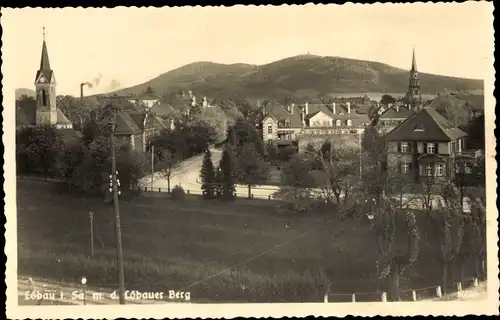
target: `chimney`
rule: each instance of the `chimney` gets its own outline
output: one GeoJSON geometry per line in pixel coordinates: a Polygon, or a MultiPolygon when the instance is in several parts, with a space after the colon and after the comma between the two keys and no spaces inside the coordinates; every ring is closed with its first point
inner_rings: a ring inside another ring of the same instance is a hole
{"type": "Polygon", "coordinates": [[[388,103],[388,108],[389,110],[392,106],[392,103],[388,103]]]}
{"type": "Polygon", "coordinates": [[[334,101],[332,104],[332,108],[333,114],[336,114],[336,104],[334,101]]]}
{"type": "Polygon", "coordinates": [[[307,115],[309,110],[308,107],[308,102],[306,102],[305,105],[305,115],[307,115]]]}
{"type": "Polygon", "coordinates": [[[347,111],[349,115],[351,112],[351,106],[350,102],[347,102],[347,106],[348,110],[347,111]]]}
{"type": "Polygon", "coordinates": [[[205,95],[203,98],[203,106],[204,108],[208,107],[207,97],[205,95]]]}
{"type": "Polygon", "coordinates": [[[290,107],[291,111],[289,112],[292,114],[294,114],[295,105],[293,102],[290,107]]]}

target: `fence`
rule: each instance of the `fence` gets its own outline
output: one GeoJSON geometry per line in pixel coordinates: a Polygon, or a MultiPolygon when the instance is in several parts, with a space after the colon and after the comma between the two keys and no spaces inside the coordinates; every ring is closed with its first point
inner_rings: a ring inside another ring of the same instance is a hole
{"type": "MultiPolygon", "coordinates": [[[[254,199],[269,200],[270,200],[274,199],[272,195],[272,193],[266,194],[253,194],[252,192],[250,198],[248,196],[248,192],[235,192],[234,195],[239,198],[254,199]]],[[[145,192],[166,193],[171,193],[172,190],[169,192],[167,188],[159,188],[143,187],[143,191],[145,192]]],[[[184,189],[184,192],[188,195],[203,195],[203,191],[201,190],[196,190],[184,189]]],[[[267,190],[275,192],[275,190],[267,189],[262,188],[258,190],[267,190]]],[[[173,189],[174,187],[170,188],[173,189]]]]}
{"type": "MultiPolygon", "coordinates": [[[[339,302],[388,302],[388,296],[386,292],[360,292],[358,293],[348,293],[344,294],[328,293],[324,295],[324,303],[339,302]]],[[[443,299],[444,291],[442,286],[438,285],[429,287],[416,289],[402,290],[400,293],[400,301],[406,301],[439,300],[443,299]]],[[[472,278],[462,282],[454,283],[454,285],[446,290],[446,295],[450,295],[457,294],[458,297],[461,297],[467,289],[475,288],[479,286],[479,280],[476,278],[472,278]]]]}

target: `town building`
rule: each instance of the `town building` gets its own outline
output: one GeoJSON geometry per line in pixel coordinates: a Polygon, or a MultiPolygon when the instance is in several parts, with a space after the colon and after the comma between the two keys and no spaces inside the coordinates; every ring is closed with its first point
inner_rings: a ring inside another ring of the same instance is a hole
{"type": "Polygon", "coordinates": [[[311,104],[307,103],[300,105],[291,104],[286,106],[273,101],[264,106],[262,110],[262,136],[265,141],[295,141],[302,135],[348,134],[360,134],[371,121],[366,114],[357,114],[349,101],[344,104],[338,104],[334,102],[330,104],[311,104]]]}
{"type": "Polygon", "coordinates": [[[29,98],[16,101],[16,127],[19,128],[25,126],[46,125],[50,125],[54,126],[58,129],[67,133],[74,134],[73,125],[57,106],[56,93],[56,80],[54,71],[51,69],[48,52],[47,45],[45,38],[45,32],[44,30],[40,66],[36,74],[34,83],[36,95],[35,99],[29,98]]]}
{"type": "MultiPolygon", "coordinates": [[[[146,151],[149,141],[167,127],[159,117],[146,110],[141,111],[129,105],[128,107],[119,107],[116,113],[116,120],[115,135],[118,140],[129,142],[133,150],[146,151]]],[[[105,123],[110,121],[104,120],[105,123]]]]}
{"type": "Polygon", "coordinates": [[[396,104],[390,104],[386,110],[382,112],[378,118],[377,123],[377,129],[381,134],[385,134],[389,132],[409,117],[415,113],[407,107],[409,106],[403,104],[399,102],[394,103],[396,104]]]}
{"type": "Polygon", "coordinates": [[[469,174],[476,163],[482,152],[477,150],[466,150],[466,140],[467,134],[455,126],[431,107],[426,107],[409,117],[385,136],[388,170],[408,175],[418,182],[422,176],[451,177],[458,171],[464,170],[469,174]],[[460,160],[461,165],[456,164],[460,160]]]}

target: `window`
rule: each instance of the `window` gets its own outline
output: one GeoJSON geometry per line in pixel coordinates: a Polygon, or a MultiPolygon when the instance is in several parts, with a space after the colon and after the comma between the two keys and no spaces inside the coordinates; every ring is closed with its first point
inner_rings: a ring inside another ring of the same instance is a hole
{"type": "Polygon", "coordinates": [[[401,169],[402,173],[408,173],[410,170],[410,163],[406,162],[403,162],[401,165],[401,169]]]}
{"type": "Polygon", "coordinates": [[[328,127],[330,124],[330,122],[328,120],[324,120],[326,121],[323,121],[323,125],[324,127],[328,127]]]}
{"type": "Polygon", "coordinates": [[[422,125],[420,124],[416,124],[414,128],[414,131],[424,131],[424,129],[422,125]]]}
{"type": "Polygon", "coordinates": [[[347,122],[347,126],[352,126],[352,120],[348,119],[347,122]]]}
{"type": "Polygon", "coordinates": [[[46,94],[45,90],[42,90],[42,105],[46,106],[45,105],[47,104],[46,99],[46,94]]]}
{"type": "Polygon", "coordinates": [[[336,120],[336,126],[341,126],[341,120],[336,120]]]}
{"type": "Polygon", "coordinates": [[[425,167],[425,175],[428,176],[432,176],[433,170],[432,165],[428,164],[425,167]]]}
{"type": "Polygon", "coordinates": [[[273,125],[268,125],[267,129],[268,127],[268,134],[272,134],[273,133],[272,126],[273,125]]]}
{"type": "Polygon", "coordinates": [[[402,142],[401,145],[401,152],[404,153],[408,153],[409,151],[409,146],[408,142],[402,142]]]}
{"type": "Polygon", "coordinates": [[[433,143],[429,143],[428,142],[427,147],[426,153],[431,154],[435,153],[435,144],[433,143]]]}
{"type": "Polygon", "coordinates": [[[285,122],[285,127],[290,127],[290,123],[289,119],[286,119],[285,122]]]}
{"type": "Polygon", "coordinates": [[[443,176],[444,174],[444,165],[442,164],[436,164],[435,172],[436,176],[443,176]]]}

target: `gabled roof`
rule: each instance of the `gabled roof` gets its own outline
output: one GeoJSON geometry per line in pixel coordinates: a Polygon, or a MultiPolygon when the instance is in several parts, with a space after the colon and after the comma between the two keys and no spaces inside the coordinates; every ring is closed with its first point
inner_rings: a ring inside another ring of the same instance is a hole
{"type": "Polygon", "coordinates": [[[156,94],[151,92],[145,92],[140,95],[132,98],[132,100],[159,100],[160,98],[161,97],[156,94]]]}
{"type": "Polygon", "coordinates": [[[167,117],[173,114],[174,112],[174,108],[167,101],[163,100],[160,100],[152,106],[149,110],[152,113],[157,115],[161,117],[167,117]]]}
{"type": "Polygon", "coordinates": [[[435,110],[431,107],[425,107],[405,120],[386,135],[386,140],[391,141],[452,141],[467,136],[467,134],[453,125],[453,124],[442,116],[435,110]]]}
{"type": "Polygon", "coordinates": [[[383,120],[386,119],[396,119],[400,120],[401,119],[403,120],[411,116],[414,112],[408,109],[407,107],[403,106],[399,106],[399,110],[396,106],[392,106],[392,107],[386,110],[380,115],[379,119],[383,120]]]}
{"type": "Polygon", "coordinates": [[[62,112],[58,107],[57,109],[57,124],[63,124],[65,125],[72,124],[72,123],[62,112]]]}
{"type": "Polygon", "coordinates": [[[124,111],[118,111],[116,117],[116,127],[115,131],[116,135],[125,135],[136,134],[141,133],[141,129],[128,112],[124,111]]]}
{"type": "Polygon", "coordinates": [[[302,126],[301,113],[301,109],[298,105],[289,106],[291,112],[293,107],[293,114],[284,108],[288,108],[275,101],[272,101],[266,105],[264,109],[264,119],[266,115],[271,115],[278,121],[286,121],[287,118],[291,128],[299,128],[302,126]]]}

